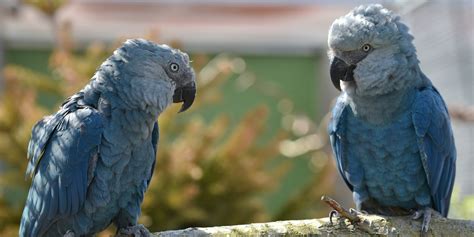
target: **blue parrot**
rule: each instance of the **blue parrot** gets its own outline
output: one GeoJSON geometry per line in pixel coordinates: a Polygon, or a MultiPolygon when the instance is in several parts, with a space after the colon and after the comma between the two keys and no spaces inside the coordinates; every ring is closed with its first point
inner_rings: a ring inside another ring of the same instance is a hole
{"type": "Polygon", "coordinates": [[[339,172],[352,192],[356,208],[373,214],[390,215],[404,215],[413,213],[416,220],[423,216],[422,233],[428,231],[432,210],[439,212],[442,216],[447,217],[455,175],[456,150],[448,112],[445,104],[439,92],[421,70],[411,36],[406,25],[401,22],[399,16],[377,4],[357,7],[346,15],[335,20],[330,29],[328,39],[331,81],[338,90],[342,90],[332,111],[332,117],[328,128],[332,147],[339,172]]]}
{"type": "Polygon", "coordinates": [[[22,216],[19,233],[20,237],[63,236],[90,236],[104,229],[113,223],[117,226],[119,233],[137,236],[145,236],[149,233],[143,225],[137,225],[141,204],[153,174],[159,134],[157,118],[172,102],[176,103],[183,102],[180,112],[188,109],[193,103],[196,92],[194,71],[191,67],[188,55],[165,45],[160,45],[141,39],[128,40],[109,57],[99,68],[89,83],[79,92],[67,99],[56,114],[44,118],[34,126],[28,148],[29,161],[26,173],[33,178],[22,216]]]}

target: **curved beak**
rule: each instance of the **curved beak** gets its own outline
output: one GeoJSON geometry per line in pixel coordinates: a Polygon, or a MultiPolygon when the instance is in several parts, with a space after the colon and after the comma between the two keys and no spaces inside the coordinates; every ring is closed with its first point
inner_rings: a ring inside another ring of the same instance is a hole
{"type": "Polygon", "coordinates": [[[175,89],[173,96],[173,101],[174,103],[178,103],[183,102],[182,106],[178,113],[184,112],[185,111],[189,108],[190,108],[194,101],[196,93],[196,87],[195,82],[193,82],[185,86],[178,88],[175,89]]]}
{"type": "Polygon", "coordinates": [[[331,80],[334,86],[340,91],[341,91],[340,82],[340,80],[345,81],[353,81],[354,79],[353,75],[353,71],[356,67],[356,65],[350,65],[345,63],[342,59],[335,57],[334,57],[331,63],[330,68],[330,74],[331,80]]]}

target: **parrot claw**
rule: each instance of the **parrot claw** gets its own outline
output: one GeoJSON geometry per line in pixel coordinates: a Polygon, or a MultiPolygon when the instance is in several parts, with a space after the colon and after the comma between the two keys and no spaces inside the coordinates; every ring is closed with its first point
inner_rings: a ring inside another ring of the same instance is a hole
{"type": "Polygon", "coordinates": [[[412,214],[412,218],[413,220],[417,220],[423,215],[421,211],[416,211],[412,214]]]}
{"type": "Polygon", "coordinates": [[[151,236],[151,234],[148,229],[141,224],[138,224],[138,225],[126,227],[127,228],[121,228],[118,232],[116,236],[117,237],[147,237],[151,236]]]}
{"type": "Polygon", "coordinates": [[[75,233],[73,231],[69,230],[62,236],[65,237],[75,237],[75,233]]]}
{"type": "Polygon", "coordinates": [[[416,212],[412,215],[412,219],[416,220],[421,218],[422,216],[423,218],[423,219],[421,231],[421,236],[427,236],[429,228],[430,223],[433,215],[438,216],[442,216],[434,210],[428,207],[427,207],[420,210],[414,211],[416,212]]]}
{"type": "Polygon", "coordinates": [[[367,215],[368,215],[368,212],[367,212],[363,210],[358,211],[358,210],[351,208],[349,210],[350,213],[356,216],[367,215]]]}

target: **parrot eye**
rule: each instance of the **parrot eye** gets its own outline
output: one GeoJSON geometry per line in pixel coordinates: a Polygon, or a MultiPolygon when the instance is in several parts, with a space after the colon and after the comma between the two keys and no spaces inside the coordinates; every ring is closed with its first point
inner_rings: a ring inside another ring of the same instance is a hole
{"type": "Polygon", "coordinates": [[[177,72],[179,69],[179,65],[175,63],[171,63],[170,66],[170,70],[173,72],[177,72]]]}
{"type": "Polygon", "coordinates": [[[369,52],[371,49],[372,48],[371,45],[367,44],[366,44],[362,46],[362,50],[365,52],[369,52]]]}

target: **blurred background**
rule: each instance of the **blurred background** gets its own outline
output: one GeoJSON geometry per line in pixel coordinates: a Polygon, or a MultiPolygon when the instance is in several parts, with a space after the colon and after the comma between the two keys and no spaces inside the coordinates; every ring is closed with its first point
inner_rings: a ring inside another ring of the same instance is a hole
{"type": "MultiPolygon", "coordinates": [[[[159,117],[161,133],[156,171],[142,207],[141,223],[155,231],[201,226],[226,225],[268,221],[325,217],[330,210],[319,201],[322,194],[330,195],[346,206],[352,206],[351,195],[341,181],[334,164],[326,130],[330,105],[339,92],[330,84],[327,55],[327,32],[332,21],[358,5],[376,1],[240,0],[155,0],[0,0],[0,236],[16,236],[30,180],[25,178],[27,145],[33,125],[44,116],[55,112],[63,100],[83,87],[103,60],[126,39],[140,37],[177,47],[191,54],[198,77],[198,97],[195,105],[185,114],[176,115],[179,106],[175,106],[159,117]]],[[[422,68],[442,93],[451,111],[458,151],[457,174],[450,216],[454,218],[474,219],[474,180],[471,173],[474,168],[473,1],[452,1],[398,0],[394,1],[377,1],[400,14],[413,33],[422,68]]],[[[113,233],[111,228],[101,235],[113,233]]]]}

